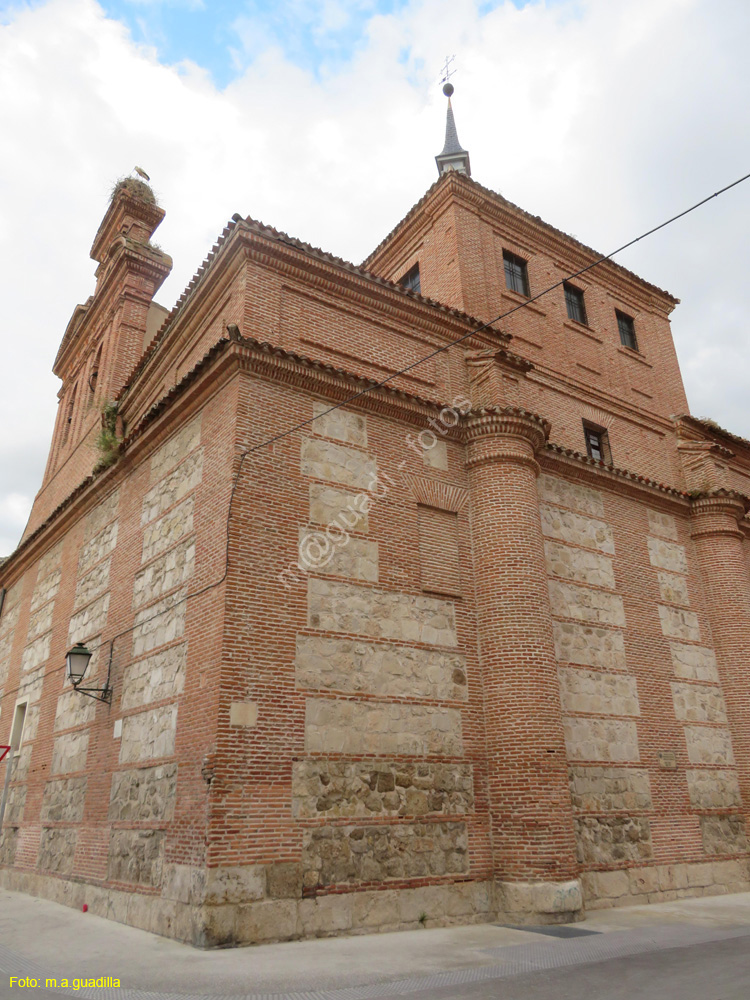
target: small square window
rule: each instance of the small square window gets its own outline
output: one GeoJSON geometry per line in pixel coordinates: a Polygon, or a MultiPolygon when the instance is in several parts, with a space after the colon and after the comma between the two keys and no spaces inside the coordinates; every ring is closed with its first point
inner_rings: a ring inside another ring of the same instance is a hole
{"type": "Polygon", "coordinates": [[[636,351],[638,348],[633,318],[623,313],[616,309],[616,314],[620,339],[622,345],[636,351]]]}
{"type": "Polygon", "coordinates": [[[593,459],[612,465],[612,460],[611,451],[607,431],[603,428],[594,425],[588,424],[584,421],[583,427],[587,454],[593,459]]]}
{"type": "Polygon", "coordinates": [[[584,301],[584,295],[583,291],[565,282],[564,289],[566,306],[569,319],[582,324],[587,325],[587,319],[584,301]]]}
{"type": "Polygon", "coordinates": [[[420,293],[421,286],[419,265],[418,261],[413,267],[402,276],[398,283],[410,290],[416,293],[420,293]]]}
{"type": "Polygon", "coordinates": [[[506,285],[507,288],[520,294],[529,297],[529,287],[526,261],[519,257],[507,251],[503,251],[503,255],[506,285]]]}

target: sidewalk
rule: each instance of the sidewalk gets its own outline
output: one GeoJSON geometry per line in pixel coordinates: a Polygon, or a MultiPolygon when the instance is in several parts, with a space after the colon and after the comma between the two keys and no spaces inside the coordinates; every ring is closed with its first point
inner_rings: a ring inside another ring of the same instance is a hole
{"type": "Polygon", "coordinates": [[[596,954],[623,955],[750,935],[750,893],[708,897],[646,906],[594,911],[585,921],[569,926],[570,939],[538,930],[518,929],[488,924],[314,940],[218,951],[199,951],[185,945],[44,900],[0,890],[0,960],[2,996],[19,995],[6,992],[9,975],[32,975],[61,978],[120,978],[120,991],[95,990],[92,995],[125,997],[130,991],[189,995],[318,994],[322,991],[341,990],[349,997],[378,995],[377,984],[398,982],[406,994],[414,988],[404,981],[451,982],[449,974],[472,970],[472,979],[516,974],[512,968],[547,968],[601,960],[596,954]]]}

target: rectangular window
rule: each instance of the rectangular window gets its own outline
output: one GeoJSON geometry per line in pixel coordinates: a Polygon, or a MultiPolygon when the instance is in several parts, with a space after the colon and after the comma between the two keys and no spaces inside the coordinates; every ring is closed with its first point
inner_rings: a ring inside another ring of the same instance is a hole
{"type": "Polygon", "coordinates": [[[616,314],[621,345],[637,351],[638,349],[633,318],[616,309],[616,314]]]}
{"type": "Polygon", "coordinates": [[[584,421],[583,427],[587,453],[591,458],[612,465],[612,459],[608,436],[608,432],[603,428],[588,423],[584,421]]]}
{"type": "Polygon", "coordinates": [[[507,288],[520,294],[525,296],[529,296],[529,287],[526,261],[519,257],[507,251],[503,251],[503,256],[506,285],[507,288]]]}
{"type": "Polygon", "coordinates": [[[420,562],[420,576],[422,590],[441,594],[460,595],[460,578],[457,513],[420,505],[417,507],[420,562]]]}
{"type": "Polygon", "coordinates": [[[27,704],[23,703],[16,706],[11,733],[10,744],[16,754],[21,745],[26,714],[27,704]]]}
{"type": "Polygon", "coordinates": [[[413,267],[402,276],[398,283],[410,290],[416,293],[420,293],[421,288],[419,264],[417,262],[413,267]]]}
{"type": "Polygon", "coordinates": [[[564,289],[566,306],[569,319],[582,324],[587,325],[587,320],[584,302],[584,295],[583,291],[565,282],[564,289]]]}

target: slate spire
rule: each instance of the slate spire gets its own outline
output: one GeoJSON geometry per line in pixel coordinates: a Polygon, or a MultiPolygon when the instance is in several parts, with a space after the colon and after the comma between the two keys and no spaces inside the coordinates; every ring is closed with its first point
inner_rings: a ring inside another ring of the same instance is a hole
{"type": "Polygon", "coordinates": [[[442,152],[435,157],[440,177],[449,170],[454,170],[471,176],[469,153],[461,147],[458,137],[451,101],[451,96],[455,90],[451,83],[446,82],[443,87],[443,93],[448,97],[446,124],[445,143],[442,152]]]}

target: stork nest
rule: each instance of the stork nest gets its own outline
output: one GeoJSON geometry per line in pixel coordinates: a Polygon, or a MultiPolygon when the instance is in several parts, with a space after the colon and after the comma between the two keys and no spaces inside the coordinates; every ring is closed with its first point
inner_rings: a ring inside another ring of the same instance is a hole
{"type": "Polygon", "coordinates": [[[130,196],[146,203],[156,205],[156,199],[153,191],[149,185],[142,180],[128,176],[120,179],[114,184],[111,195],[111,201],[122,191],[126,192],[130,196]]]}

